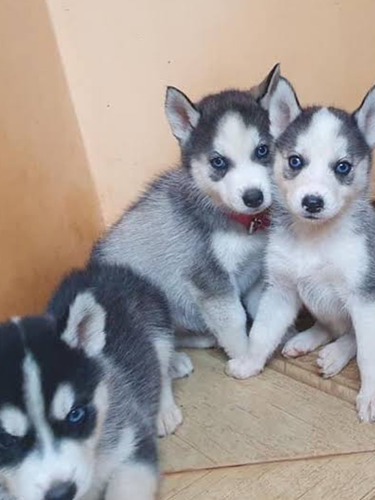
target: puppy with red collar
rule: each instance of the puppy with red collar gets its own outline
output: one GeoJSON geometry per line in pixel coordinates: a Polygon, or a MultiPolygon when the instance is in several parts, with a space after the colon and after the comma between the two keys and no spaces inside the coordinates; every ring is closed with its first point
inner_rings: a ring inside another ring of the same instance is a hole
{"type": "MultiPolygon", "coordinates": [[[[142,197],[128,210],[93,250],[92,261],[128,266],[164,291],[170,307],[175,330],[185,346],[206,347],[218,343],[230,358],[236,358],[245,352],[247,344],[247,314],[254,316],[263,282],[262,264],[269,222],[267,211],[271,204],[271,174],[274,156],[267,109],[271,94],[279,79],[278,64],[261,84],[247,91],[230,90],[207,96],[195,105],[180,91],[174,88],[168,88],[166,98],[166,113],[173,133],[179,142],[181,150],[181,164],[157,178],[148,188],[142,197]]],[[[192,368],[188,358],[179,356],[172,370],[172,375],[188,374],[192,368]]]]}

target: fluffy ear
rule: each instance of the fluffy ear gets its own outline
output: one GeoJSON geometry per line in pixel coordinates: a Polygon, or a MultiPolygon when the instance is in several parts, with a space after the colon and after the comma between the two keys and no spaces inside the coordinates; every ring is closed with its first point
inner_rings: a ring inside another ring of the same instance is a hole
{"type": "Polygon", "coordinates": [[[173,133],[176,138],[183,144],[187,141],[192,131],[196,126],[199,120],[200,114],[188,97],[179,90],[173,87],[168,87],[167,90],[165,104],[165,111],[173,133]]]}
{"type": "Polygon", "coordinates": [[[278,62],[272,69],[263,81],[258,85],[251,88],[250,92],[255,99],[257,99],[263,108],[268,109],[269,100],[276,87],[280,77],[280,65],[278,62]]]}
{"type": "Polygon", "coordinates": [[[364,136],[366,141],[371,148],[374,148],[375,144],[375,85],[366,95],[357,111],[355,111],[354,116],[357,122],[359,128],[364,136]]]}
{"type": "Polygon", "coordinates": [[[291,84],[286,79],[281,77],[269,99],[268,107],[270,122],[270,129],[272,136],[276,139],[282,134],[287,127],[301,112],[301,108],[295,92],[291,84]]]}
{"type": "Polygon", "coordinates": [[[78,349],[83,349],[89,357],[94,357],[101,353],[105,345],[105,324],[106,316],[105,311],[101,305],[97,302],[91,292],[83,292],[76,296],[75,300],[70,307],[66,327],[61,337],[70,347],[78,349]]]}

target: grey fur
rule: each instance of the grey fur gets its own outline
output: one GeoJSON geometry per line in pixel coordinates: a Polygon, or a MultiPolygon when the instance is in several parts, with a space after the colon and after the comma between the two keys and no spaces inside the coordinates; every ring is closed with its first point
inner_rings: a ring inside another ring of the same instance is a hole
{"type": "Polygon", "coordinates": [[[316,106],[304,109],[303,113],[300,113],[294,121],[292,126],[287,127],[277,140],[276,143],[276,147],[282,152],[288,151],[289,152],[294,150],[296,145],[297,140],[301,133],[307,130],[315,113],[321,108],[316,106]]]}
{"type": "Polygon", "coordinates": [[[356,205],[356,209],[354,213],[356,232],[361,235],[365,235],[369,261],[368,264],[364,280],[360,288],[360,292],[366,299],[375,300],[375,255],[374,251],[375,247],[375,209],[373,204],[371,203],[369,193],[365,193],[363,199],[358,201],[356,205]]]}
{"type": "MultiPolygon", "coordinates": [[[[268,144],[270,152],[267,158],[256,160],[266,171],[273,164],[273,143],[269,131],[269,121],[267,113],[252,96],[251,92],[227,91],[206,97],[195,105],[177,89],[171,89],[167,95],[167,113],[181,146],[181,166],[167,172],[152,183],[141,198],[130,208],[96,246],[91,256],[92,262],[107,262],[119,265],[128,265],[162,289],[167,297],[176,331],[184,330],[200,333],[211,333],[220,337],[222,332],[218,332],[221,316],[226,316],[224,328],[229,329],[231,306],[233,310],[232,324],[238,323],[238,332],[227,332],[228,336],[237,335],[242,339],[236,352],[226,345],[222,345],[230,357],[239,354],[246,344],[246,325],[241,316],[246,316],[240,301],[245,299],[262,275],[262,259],[265,241],[265,234],[246,235],[246,229],[228,217],[228,208],[217,202],[199,186],[192,172],[192,161],[204,157],[208,162],[214,153],[213,145],[221,119],[234,112],[246,127],[252,126],[259,135],[260,143],[268,144]],[[233,272],[228,271],[215,253],[213,240],[220,233],[235,237],[245,235],[250,246],[233,272]],[[187,117],[196,117],[199,112],[199,119],[194,128],[187,117]],[[177,99],[178,110],[172,109],[177,99]],[[222,306],[226,302],[228,306],[226,312],[222,306]],[[169,98],[171,91],[173,95],[172,103],[169,98]],[[181,113],[176,118],[173,113],[181,113]]],[[[218,172],[213,169],[209,175],[214,182],[220,181],[228,172],[218,172]]],[[[236,164],[230,163],[228,171],[237,168],[236,164]]],[[[249,160],[254,153],[249,147],[249,160]]]]}
{"type": "MultiPolygon", "coordinates": [[[[194,295],[194,291],[197,287],[203,295],[222,297],[234,291],[233,277],[224,270],[214,255],[211,246],[212,235],[220,230],[234,234],[244,230],[226,216],[225,212],[197,187],[189,171],[181,168],[177,168],[158,178],[150,187],[145,194],[104,237],[93,250],[92,260],[128,265],[162,288],[168,299],[175,327],[203,333],[207,330],[200,311],[199,301],[194,295]]],[[[249,262],[245,273],[239,277],[242,284],[241,294],[245,294],[247,290],[261,275],[261,255],[257,256],[255,262],[251,262],[251,256],[247,256],[244,262],[249,262]]]]}

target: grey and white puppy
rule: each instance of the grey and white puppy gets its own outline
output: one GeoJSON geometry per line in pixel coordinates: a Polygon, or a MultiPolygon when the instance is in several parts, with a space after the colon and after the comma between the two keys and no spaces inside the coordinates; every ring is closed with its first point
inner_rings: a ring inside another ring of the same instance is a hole
{"type": "Polygon", "coordinates": [[[279,77],[278,64],[260,85],[249,91],[230,90],[207,96],[195,105],[181,92],[174,88],[168,88],[165,107],[170,126],[181,147],[181,164],[158,178],[151,184],[145,193],[122,217],[95,248],[92,255],[93,261],[128,265],[162,289],[166,295],[171,309],[174,326],[185,346],[207,347],[217,342],[231,359],[242,355],[247,346],[246,311],[252,316],[256,309],[262,284],[262,262],[266,240],[267,210],[271,203],[271,188],[270,175],[274,156],[267,109],[270,97],[279,77]],[[205,334],[191,336],[187,332],[205,334]]]}
{"type": "Polygon", "coordinates": [[[162,294],[145,280],[124,267],[101,265],[72,273],[59,286],[50,303],[46,315],[20,318],[0,325],[0,499],[15,500],[155,500],[158,488],[157,429],[171,406],[163,407],[168,399],[173,399],[168,374],[168,360],[173,349],[173,336],[167,304],[162,294]]]}
{"type": "Polygon", "coordinates": [[[319,322],[309,330],[301,333],[287,342],[283,351],[286,356],[297,356],[309,352],[330,341],[335,337],[340,337],[320,351],[318,363],[324,376],[329,377],[339,372],[356,353],[361,376],[361,387],[357,402],[359,417],[364,421],[375,420],[375,230],[375,216],[370,198],[372,151],[375,145],[375,87],[370,90],[357,110],[351,114],[336,108],[316,107],[301,109],[292,86],[282,78],[271,98],[270,107],[271,130],[276,138],[275,180],[277,187],[274,216],[266,258],[267,274],[267,288],[261,300],[258,313],[251,331],[247,356],[232,361],[228,370],[234,377],[245,378],[258,374],[279,343],[285,331],[293,322],[302,304],[306,305],[319,322]]]}

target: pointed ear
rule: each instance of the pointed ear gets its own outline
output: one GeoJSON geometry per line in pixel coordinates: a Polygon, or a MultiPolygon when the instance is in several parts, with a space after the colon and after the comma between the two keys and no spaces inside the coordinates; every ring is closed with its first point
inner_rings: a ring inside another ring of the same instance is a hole
{"type": "Polygon", "coordinates": [[[282,134],[287,127],[301,112],[301,108],[295,92],[291,84],[284,78],[280,78],[273,92],[270,96],[268,107],[270,122],[270,129],[272,136],[276,139],[282,134]]]}
{"type": "Polygon", "coordinates": [[[165,104],[165,111],[174,136],[183,144],[187,141],[192,131],[196,126],[199,120],[200,114],[188,97],[179,90],[173,87],[168,87],[167,90],[165,104]]]}
{"type": "Polygon", "coordinates": [[[106,316],[105,311],[101,305],[97,302],[91,292],[84,292],[77,295],[69,310],[66,327],[61,337],[71,348],[78,349],[83,349],[89,357],[93,357],[99,355],[105,346],[105,324],[106,316]]]}
{"type": "Polygon", "coordinates": [[[250,92],[255,99],[260,103],[263,108],[268,109],[268,105],[270,97],[274,91],[279,80],[280,76],[280,65],[278,62],[272,69],[263,81],[258,85],[251,88],[250,92]]]}
{"type": "Polygon", "coordinates": [[[373,149],[375,145],[375,86],[372,87],[363,100],[358,110],[354,112],[354,116],[360,130],[364,136],[367,143],[373,149]]]}

